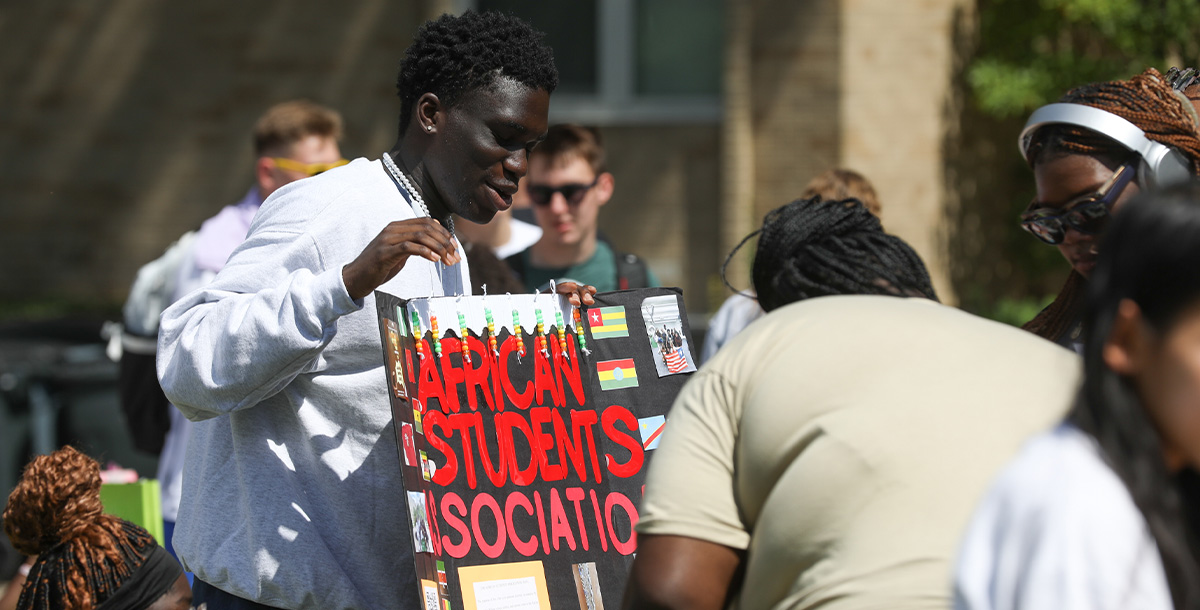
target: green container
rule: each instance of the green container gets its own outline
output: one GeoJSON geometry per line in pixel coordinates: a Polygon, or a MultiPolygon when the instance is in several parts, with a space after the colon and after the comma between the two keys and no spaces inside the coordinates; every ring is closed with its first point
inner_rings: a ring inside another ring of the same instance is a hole
{"type": "Polygon", "coordinates": [[[105,512],[139,525],[148,531],[160,545],[164,544],[164,527],[162,514],[159,482],[154,479],[146,479],[133,483],[106,483],[101,485],[100,496],[105,512]]]}

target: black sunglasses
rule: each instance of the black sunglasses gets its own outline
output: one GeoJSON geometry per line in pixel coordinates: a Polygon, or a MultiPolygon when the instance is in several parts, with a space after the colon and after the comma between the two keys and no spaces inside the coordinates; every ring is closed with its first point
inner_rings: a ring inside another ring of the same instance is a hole
{"type": "Polygon", "coordinates": [[[598,183],[599,175],[589,184],[581,184],[577,183],[567,184],[557,187],[552,187],[541,185],[530,185],[528,189],[529,196],[533,203],[539,206],[549,205],[555,193],[561,194],[570,206],[576,206],[582,201],[587,192],[598,183]]]}
{"type": "Polygon", "coordinates": [[[1135,170],[1129,162],[1119,168],[1108,181],[1096,192],[1078,199],[1059,209],[1043,208],[1028,211],[1021,216],[1020,224],[1023,229],[1045,243],[1055,245],[1063,243],[1068,227],[1086,235],[1095,235],[1103,230],[1111,213],[1112,206],[1134,176],[1135,170]]]}

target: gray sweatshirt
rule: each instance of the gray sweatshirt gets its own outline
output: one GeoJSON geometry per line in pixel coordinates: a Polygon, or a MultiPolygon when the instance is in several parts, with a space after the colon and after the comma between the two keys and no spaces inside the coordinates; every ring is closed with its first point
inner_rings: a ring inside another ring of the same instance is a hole
{"type": "MultiPolygon", "coordinates": [[[[157,362],[159,378],[169,399],[194,423],[184,466],[183,497],[173,541],[187,569],[207,583],[234,595],[279,608],[388,609],[419,608],[396,441],[387,394],[384,361],[373,296],[355,302],[348,294],[340,273],[389,222],[418,216],[379,161],[357,160],[346,166],[283,187],[264,203],[244,241],[212,283],[180,299],[162,315],[157,362]]],[[[381,289],[405,298],[470,292],[465,261],[449,268],[414,257],[381,289]]]]}

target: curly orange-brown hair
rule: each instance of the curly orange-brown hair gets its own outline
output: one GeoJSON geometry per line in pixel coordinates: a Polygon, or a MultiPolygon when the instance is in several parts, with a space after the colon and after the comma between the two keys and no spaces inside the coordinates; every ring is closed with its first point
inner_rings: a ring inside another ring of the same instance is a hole
{"type": "Polygon", "coordinates": [[[95,460],[68,446],[49,455],[36,457],[26,468],[20,481],[9,497],[3,516],[5,532],[17,550],[27,555],[38,555],[20,596],[17,609],[49,610],[61,608],[69,610],[90,610],[113,594],[140,564],[140,559],[157,543],[144,529],[103,512],[99,494],[101,483],[99,465],[95,460]]]}
{"type": "MultiPolygon", "coordinates": [[[[1066,93],[1059,101],[1096,107],[1126,119],[1142,130],[1148,138],[1179,150],[1191,161],[1193,175],[1200,166],[1200,136],[1194,110],[1185,97],[1172,89],[1166,78],[1155,69],[1151,68],[1128,80],[1094,83],[1078,87],[1066,93]]],[[[1039,129],[1034,134],[1025,153],[1030,167],[1063,155],[1083,155],[1095,157],[1115,169],[1116,165],[1135,154],[1129,151],[1113,140],[1090,130],[1061,124],[1050,124],[1039,129]]],[[[1060,341],[1079,319],[1086,280],[1073,270],[1057,298],[1022,328],[1053,341],[1060,341]]]]}

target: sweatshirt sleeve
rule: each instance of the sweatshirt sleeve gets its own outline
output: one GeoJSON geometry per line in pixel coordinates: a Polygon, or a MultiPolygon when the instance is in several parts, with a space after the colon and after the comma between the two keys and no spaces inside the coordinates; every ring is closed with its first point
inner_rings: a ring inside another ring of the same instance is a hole
{"type": "Polygon", "coordinates": [[[363,301],[352,300],[343,283],[340,264],[327,270],[316,242],[307,233],[263,232],[253,235],[237,251],[211,284],[184,296],[162,314],[156,369],[165,394],[190,420],[199,421],[253,406],[278,392],[299,375],[323,368],[322,351],[335,336],[339,317],[363,308],[363,301]]]}

